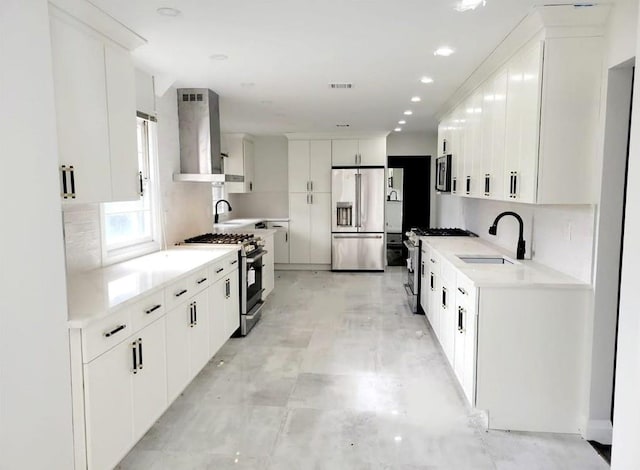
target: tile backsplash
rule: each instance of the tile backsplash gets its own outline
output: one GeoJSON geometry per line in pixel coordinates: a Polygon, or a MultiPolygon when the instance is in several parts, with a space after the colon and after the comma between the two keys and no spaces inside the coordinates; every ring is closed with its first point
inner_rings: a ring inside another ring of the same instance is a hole
{"type": "Polygon", "coordinates": [[[63,210],[63,218],[67,273],[74,273],[94,269],[101,266],[101,244],[100,211],[99,204],[83,204],[81,205],[64,205],[63,210]]]}

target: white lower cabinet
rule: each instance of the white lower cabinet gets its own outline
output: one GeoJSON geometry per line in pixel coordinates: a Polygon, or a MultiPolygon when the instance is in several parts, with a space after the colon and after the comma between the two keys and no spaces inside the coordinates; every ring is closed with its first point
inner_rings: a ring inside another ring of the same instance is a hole
{"type": "Polygon", "coordinates": [[[173,401],[205,364],[209,358],[209,333],[208,329],[209,317],[208,303],[207,299],[208,293],[204,291],[170,311],[167,315],[167,355],[168,359],[167,368],[168,386],[167,386],[169,401],[173,401]]]}
{"type": "Polygon", "coordinates": [[[275,282],[274,263],[275,248],[274,243],[274,234],[262,235],[262,237],[265,244],[264,248],[266,252],[262,259],[262,288],[263,286],[262,300],[266,300],[268,296],[273,290],[275,282]]]}
{"type": "Polygon", "coordinates": [[[133,429],[132,377],[133,373],[132,356],[133,352],[132,341],[124,341],[114,348],[100,356],[84,366],[85,410],[87,458],[88,469],[110,469],[114,467],[128,450],[134,440],[133,429]]]}
{"type": "Polygon", "coordinates": [[[84,366],[85,410],[87,437],[87,451],[88,469],[109,469],[114,467],[135,441],[141,437],[161,415],[167,407],[166,376],[165,318],[160,318],[115,347],[84,366]]]}
{"type": "Polygon", "coordinates": [[[225,309],[226,287],[226,283],[225,278],[214,283],[208,291],[209,301],[211,316],[209,324],[209,331],[210,351],[211,355],[215,355],[219,349],[223,346],[227,338],[226,316],[225,309]]]}
{"type": "Polygon", "coordinates": [[[277,231],[274,235],[274,262],[278,264],[288,264],[290,259],[289,248],[289,222],[268,222],[268,228],[277,231]]]}
{"type": "Polygon", "coordinates": [[[225,337],[224,342],[240,327],[240,313],[239,296],[237,294],[239,290],[239,279],[238,272],[236,269],[229,277],[224,280],[225,286],[224,319],[225,337]]]}
{"type": "Polygon", "coordinates": [[[590,300],[590,291],[587,285],[558,283],[528,284],[514,275],[510,282],[501,281],[492,286],[489,282],[490,271],[476,272],[484,284],[478,286],[472,279],[475,270],[465,271],[462,265],[455,265],[455,254],[461,251],[441,251],[428,245],[423,253],[424,268],[429,268],[429,279],[424,278],[427,288],[421,304],[427,306],[427,317],[469,404],[487,413],[488,427],[494,429],[540,432],[579,433],[582,425],[581,409],[584,332],[585,316],[590,300]]]}
{"type": "Polygon", "coordinates": [[[70,330],[70,343],[72,358],[72,384],[73,390],[76,469],[101,470],[113,469],[236,330],[240,322],[237,253],[233,252],[172,283],[163,289],[144,296],[101,320],[97,320],[83,328],[70,330]]]}

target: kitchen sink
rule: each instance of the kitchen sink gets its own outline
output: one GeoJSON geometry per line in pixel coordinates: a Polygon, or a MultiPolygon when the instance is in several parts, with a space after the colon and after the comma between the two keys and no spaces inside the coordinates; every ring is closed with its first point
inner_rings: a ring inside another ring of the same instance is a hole
{"type": "Polygon", "coordinates": [[[501,256],[493,256],[471,255],[458,255],[458,258],[466,263],[473,264],[481,264],[504,265],[511,265],[516,264],[511,260],[501,256]]]}

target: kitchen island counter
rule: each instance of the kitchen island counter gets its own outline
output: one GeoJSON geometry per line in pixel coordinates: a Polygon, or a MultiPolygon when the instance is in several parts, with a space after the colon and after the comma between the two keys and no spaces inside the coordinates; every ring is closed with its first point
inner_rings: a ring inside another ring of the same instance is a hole
{"type": "Polygon", "coordinates": [[[171,283],[188,275],[208,264],[239,250],[234,247],[205,247],[205,249],[179,246],[174,248],[157,252],[120,263],[86,272],[79,273],[69,276],[67,290],[68,294],[69,328],[83,328],[93,322],[106,317],[123,307],[136,301],[139,297],[159,290],[171,283]]]}

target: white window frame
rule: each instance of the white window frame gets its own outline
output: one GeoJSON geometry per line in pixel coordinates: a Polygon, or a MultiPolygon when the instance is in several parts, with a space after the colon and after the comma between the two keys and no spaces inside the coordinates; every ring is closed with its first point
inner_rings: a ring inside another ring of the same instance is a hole
{"type": "Polygon", "coordinates": [[[151,235],[150,239],[139,241],[109,249],[107,247],[105,224],[105,203],[100,204],[101,238],[102,254],[102,265],[105,266],[161,250],[162,244],[162,235],[160,219],[161,212],[160,201],[157,141],[157,124],[153,121],[145,119],[147,132],[148,151],[147,160],[148,164],[147,175],[145,179],[146,190],[151,202],[151,235]]]}

